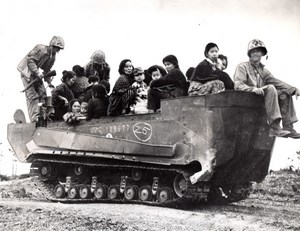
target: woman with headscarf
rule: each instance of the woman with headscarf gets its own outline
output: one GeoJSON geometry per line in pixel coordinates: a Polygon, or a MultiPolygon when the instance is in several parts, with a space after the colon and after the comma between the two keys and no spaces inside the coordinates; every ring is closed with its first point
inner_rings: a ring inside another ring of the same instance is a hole
{"type": "Polygon", "coordinates": [[[123,59],[125,60],[122,60],[119,66],[119,70],[120,76],[117,80],[110,96],[108,110],[108,115],[122,115],[126,114],[130,112],[130,106],[133,102],[135,94],[131,86],[132,85],[134,81],[133,72],[133,68],[131,60],[127,59],[123,59]]]}

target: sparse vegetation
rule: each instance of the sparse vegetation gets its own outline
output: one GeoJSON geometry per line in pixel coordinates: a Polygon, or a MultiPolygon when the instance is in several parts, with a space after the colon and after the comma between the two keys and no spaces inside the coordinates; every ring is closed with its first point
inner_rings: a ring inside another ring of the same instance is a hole
{"type": "Polygon", "coordinates": [[[277,196],[289,198],[295,198],[300,195],[300,172],[298,171],[293,171],[289,169],[282,169],[284,170],[270,172],[269,174],[263,182],[258,184],[255,184],[253,188],[253,193],[259,196],[267,195],[272,196],[277,196]]]}
{"type": "Polygon", "coordinates": [[[7,181],[11,179],[11,178],[5,175],[0,174],[0,181],[7,181]]]}

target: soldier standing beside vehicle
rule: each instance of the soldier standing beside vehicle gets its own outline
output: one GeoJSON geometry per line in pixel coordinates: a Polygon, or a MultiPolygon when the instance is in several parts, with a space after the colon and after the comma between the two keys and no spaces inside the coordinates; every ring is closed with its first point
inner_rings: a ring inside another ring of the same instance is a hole
{"type": "MultiPolygon", "coordinates": [[[[25,88],[33,81],[37,78],[41,80],[36,82],[25,91],[28,111],[30,120],[32,122],[36,122],[38,118],[39,112],[39,108],[38,103],[43,102],[46,96],[46,90],[42,80],[46,74],[50,71],[55,61],[56,55],[59,51],[59,50],[64,49],[64,41],[61,37],[57,36],[53,36],[50,42],[49,46],[40,44],[36,45],[23,59],[19,64],[17,68],[20,72],[22,81],[25,88]],[[41,68],[43,71],[42,73],[40,70],[41,68]]],[[[44,81],[51,83],[51,79],[45,77],[44,81]]]]}
{"type": "Polygon", "coordinates": [[[264,66],[261,62],[261,57],[267,54],[267,50],[264,44],[261,40],[256,39],[249,41],[248,48],[248,53],[249,61],[239,64],[236,69],[234,76],[235,89],[244,91],[253,92],[258,95],[264,96],[266,112],[269,125],[270,125],[270,136],[300,138],[300,133],[296,132],[293,127],[293,123],[297,122],[296,112],[294,108],[292,96],[295,95],[296,97],[300,96],[300,90],[295,87],[291,86],[280,80],[275,78],[264,66]],[[282,119],[283,129],[279,126],[282,119]]]}

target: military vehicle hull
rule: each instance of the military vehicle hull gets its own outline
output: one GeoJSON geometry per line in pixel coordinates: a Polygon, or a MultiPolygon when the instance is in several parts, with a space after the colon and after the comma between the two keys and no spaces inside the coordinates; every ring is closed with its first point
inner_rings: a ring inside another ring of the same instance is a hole
{"type": "Polygon", "coordinates": [[[32,162],[32,168],[40,177],[43,182],[55,186],[52,200],[66,201],[79,200],[120,200],[163,203],[181,198],[187,198],[193,200],[204,200],[217,198],[232,201],[243,199],[248,194],[250,183],[262,181],[267,174],[275,138],[269,136],[269,130],[265,113],[263,98],[251,93],[235,91],[226,91],[221,93],[203,96],[186,97],[162,100],[160,113],[106,117],[89,121],[81,121],[77,124],[71,126],[61,122],[49,122],[46,127],[38,127],[34,124],[8,124],[8,139],[20,162],[32,162]]]}

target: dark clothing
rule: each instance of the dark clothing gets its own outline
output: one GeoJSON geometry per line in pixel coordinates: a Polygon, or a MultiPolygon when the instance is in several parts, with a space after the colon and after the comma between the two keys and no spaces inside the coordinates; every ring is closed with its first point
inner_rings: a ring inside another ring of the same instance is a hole
{"type": "Polygon", "coordinates": [[[172,70],[164,76],[159,79],[151,81],[150,84],[150,88],[148,92],[148,109],[151,109],[155,111],[160,108],[160,99],[171,98],[188,95],[187,94],[187,88],[188,84],[184,75],[180,70],[180,69],[177,68],[172,70]]]}
{"type": "Polygon", "coordinates": [[[109,100],[108,102],[108,97],[104,96],[106,97],[100,98],[94,98],[89,101],[88,106],[88,114],[86,120],[89,120],[93,118],[99,118],[103,116],[107,116],[107,111],[109,100]]]}
{"type": "Polygon", "coordinates": [[[96,63],[92,61],[90,61],[85,67],[85,75],[87,78],[92,75],[95,75],[99,77],[99,82],[103,80],[106,80],[108,84],[106,87],[109,93],[110,89],[110,83],[109,85],[110,74],[110,66],[105,62],[101,65],[96,63]]]}
{"type": "Polygon", "coordinates": [[[85,67],[85,76],[88,77],[91,75],[95,75],[99,77],[100,81],[103,79],[105,80],[109,80],[110,76],[110,67],[105,61],[103,65],[96,64],[92,61],[90,61],[85,67]]]}
{"type": "Polygon", "coordinates": [[[194,71],[191,77],[191,81],[195,81],[199,82],[203,84],[207,82],[215,80],[219,80],[223,82],[226,90],[229,89],[234,89],[234,83],[227,73],[226,73],[222,71],[217,68],[214,70],[210,63],[209,63],[206,59],[201,62],[198,65],[194,71]]]}
{"type": "Polygon", "coordinates": [[[164,89],[166,90],[156,89],[152,89],[150,88],[148,92],[148,100],[147,105],[148,109],[154,110],[155,111],[161,107],[161,99],[174,98],[175,98],[174,94],[173,94],[172,90],[164,89]]]}
{"type": "Polygon", "coordinates": [[[57,97],[60,96],[61,96],[65,98],[70,102],[70,100],[74,99],[74,95],[72,91],[67,84],[63,83],[59,85],[52,91],[52,103],[55,110],[55,112],[54,116],[56,120],[62,120],[65,113],[68,112],[68,106],[65,106],[65,102],[57,97]]]}
{"type": "Polygon", "coordinates": [[[108,80],[104,80],[104,79],[100,81],[99,80],[99,84],[103,85],[104,86],[106,90],[106,94],[109,94],[110,90],[110,82],[109,84],[108,80]]]}
{"type": "Polygon", "coordinates": [[[120,76],[116,82],[111,95],[110,94],[108,110],[108,115],[118,115],[122,114],[125,110],[128,114],[130,110],[130,106],[133,102],[135,94],[131,87],[132,83],[133,84],[134,80],[132,76],[128,76],[124,74],[120,76]]]}
{"type": "Polygon", "coordinates": [[[234,89],[234,83],[233,81],[227,73],[220,70],[219,69],[220,73],[218,80],[222,81],[224,83],[225,89],[225,90],[234,89]]]}
{"type": "Polygon", "coordinates": [[[206,59],[204,60],[198,64],[193,73],[190,80],[192,81],[196,81],[201,83],[205,83],[209,81],[216,80],[218,80],[218,73],[219,69],[216,68],[214,71],[213,68],[207,60],[206,59]]]}
{"type": "Polygon", "coordinates": [[[78,75],[75,79],[75,81],[71,88],[74,94],[74,97],[78,99],[81,103],[83,100],[84,96],[86,87],[89,85],[88,80],[89,79],[84,76],[82,76],[78,77],[78,75]]]}
{"type": "Polygon", "coordinates": [[[92,98],[93,93],[92,90],[93,85],[89,85],[85,90],[83,100],[81,101],[86,102],[88,103],[92,98]]]}
{"type": "Polygon", "coordinates": [[[156,80],[151,81],[150,86],[150,88],[154,88],[161,87],[168,85],[173,85],[173,86],[181,88],[184,92],[186,90],[186,86],[187,82],[185,77],[181,70],[176,68],[172,70],[164,76],[156,80]]]}

